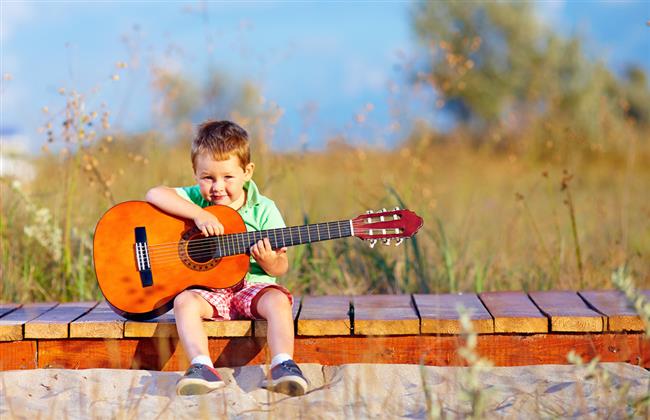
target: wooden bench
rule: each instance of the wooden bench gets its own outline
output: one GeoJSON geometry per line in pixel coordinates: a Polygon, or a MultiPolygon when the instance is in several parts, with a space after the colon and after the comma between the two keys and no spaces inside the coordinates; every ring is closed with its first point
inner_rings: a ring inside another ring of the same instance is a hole
{"type": "MultiPolygon", "coordinates": [[[[542,364],[567,364],[567,352],[574,350],[586,360],[596,357],[605,362],[626,362],[650,368],[650,341],[643,336],[644,324],[619,291],[553,291],[549,292],[493,292],[474,294],[343,296],[306,296],[295,299],[293,310],[296,330],[295,358],[298,362],[331,365],[350,363],[395,363],[437,365],[465,365],[457,350],[464,342],[457,306],[461,305],[469,311],[474,331],[478,333],[477,352],[498,366],[542,364]]],[[[173,313],[168,313],[152,321],[140,322],[126,320],[117,315],[103,302],[0,304],[0,369],[67,368],[130,368],[160,370],[182,370],[188,365],[177,337],[173,313]]],[[[268,362],[265,320],[205,321],[211,354],[218,366],[240,366],[268,362]]]]}

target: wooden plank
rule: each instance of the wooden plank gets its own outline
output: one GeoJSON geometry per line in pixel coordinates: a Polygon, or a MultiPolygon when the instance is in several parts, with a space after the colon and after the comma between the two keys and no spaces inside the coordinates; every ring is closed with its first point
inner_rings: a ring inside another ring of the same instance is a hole
{"type": "MultiPolygon", "coordinates": [[[[643,340],[641,333],[596,333],[552,334],[482,334],[477,337],[477,352],[479,356],[491,360],[495,366],[511,366],[553,364],[569,364],[566,357],[569,350],[575,350],[586,362],[596,357],[605,362],[623,362],[650,368],[650,340],[643,340]]],[[[418,364],[441,366],[465,366],[466,362],[458,353],[459,347],[463,345],[463,340],[454,335],[407,335],[403,336],[352,336],[296,337],[294,357],[298,363],[319,363],[325,365],[339,365],[349,363],[373,363],[418,364]]],[[[75,369],[98,368],[123,368],[175,371],[186,369],[188,363],[178,339],[162,338],[146,338],[136,339],[60,339],[39,341],[38,368],[53,367],[75,369]]],[[[216,366],[238,366],[263,364],[268,361],[268,350],[265,339],[251,337],[209,338],[209,349],[216,366]]]]}
{"type": "MultiPolygon", "coordinates": [[[[267,321],[262,319],[258,320],[253,320],[254,329],[254,333],[255,337],[266,337],[267,333],[267,321]]],[[[295,332],[296,321],[301,307],[302,297],[298,296],[293,296],[292,313],[292,318],[294,322],[294,330],[295,332]]]]}
{"type": "Polygon", "coordinates": [[[31,304],[26,304],[1,318],[0,319],[0,341],[14,341],[23,339],[23,330],[24,324],[57,306],[57,303],[29,303],[31,304]]]}
{"type": "Polygon", "coordinates": [[[302,305],[297,324],[297,334],[303,336],[320,336],[351,335],[350,306],[351,298],[347,296],[333,296],[304,296],[302,299],[302,305]]]}
{"type": "MultiPolygon", "coordinates": [[[[178,338],[160,338],[85,339],[45,340],[39,341],[38,368],[49,368],[86,369],[93,368],[136,369],[174,371],[184,370],[190,365],[178,338]]],[[[211,357],[217,367],[228,366],[242,366],[250,364],[264,364],[268,357],[263,350],[265,340],[249,337],[235,337],[233,338],[209,338],[208,345],[211,357]]]]}
{"type": "Polygon", "coordinates": [[[400,335],[419,334],[420,330],[420,321],[412,301],[411,295],[366,295],[362,296],[354,296],[352,302],[354,309],[353,321],[354,335],[400,335]]]}
{"type": "Polygon", "coordinates": [[[548,320],[538,309],[524,292],[488,292],[480,293],[479,297],[494,319],[494,333],[541,333],[548,332],[548,320]]]}
{"type": "Polygon", "coordinates": [[[592,308],[603,314],[607,317],[607,322],[606,329],[609,331],[644,331],[644,325],[642,320],[637,313],[632,305],[621,291],[615,290],[597,290],[592,291],[580,291],[579,294],[592,308]]]}
{"type": "Polygon", "coordinates": [[[427,295],[417,294],[413,295],[414,300],[421,319],[421,333],[426,334],[460,334],[462,330],[460,323],[458,309],[460,304],[469,312],[474,332],[479,333],[494,333],[494,322],[492,317],[479,299],[477,295],[471,293],[469,294],[445,294],[427,295]]]}
{"type": "Polygon", "coordinates": [[[529,295],[542,312],[551,319],[551,331],[558,332],[602,332],[604,323],[602,315],[589,308],[576,292],[572,291],[546,291],[544,292],[530,292],[529,295]]]}
{"type": "Polygon", "coordinates": [[[101,302],[89,312],[78,319],[70,323],[70,337],[78,338],[83,337],[114,338],[122,338],[123,336],[125,319],[117,314],[110,308],[106,302],[101,302]]]}
{"type": "Polygon", "coordinates": [[[145,321],[138,321],[126,320],[124,326],[124,337],[177,337],[175,318],[172,309],[170,311],[151,320],[145,321]]]}
{"type": "Polygon", "coordinates": [[[0,304],[0,318],[11,312],[15,310],[21,306],[21,304],[13,303],[6,303],[4,304],[0,304]]]}
{"type": "Polygon", "coordinates": [[[69,303],[63,303],[25,324],[24,333],[25,338],[67,338],[69,335],[69,323],[80,317],[88,312],[97,305],[97,302],[73,302],[69,303]]]}
{"type": "MultiPolygon", "coordinates": [[[[168,312],[152,320],[144,321],[138,321],[126,320],[124,327],[124,337],[178,337],[173,309],[168,312]]],[[[250,336],[252,333],[252,320],[238,320],[218,321],[203,321],[204,330],[209,337],[231,337],[250,336]]]]}
{"type": "Polygon", "coordinates": [[[34,369],[37,368],[37,342],[33,340],[20,340],[22,341],[0,342],[0,370],[34,369]]]}

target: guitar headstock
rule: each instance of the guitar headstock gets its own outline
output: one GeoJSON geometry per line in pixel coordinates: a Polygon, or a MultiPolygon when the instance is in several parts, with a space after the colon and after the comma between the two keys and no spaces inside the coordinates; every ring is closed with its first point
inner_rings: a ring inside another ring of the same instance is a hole
{"type": "Polygon", "coordinates": [[[377,212],[369,211],[352,219],[353,231],[353,235],[362,239],[370,241],[370,246],[374,247],[378,240],[382,240],[385,245],[389,245],[392,238],[396,240],[395,246],[400,245],[404,238],[408,238],[414,235],[420,228],[423,224],[423,219],[413,212],[406,209],[401,210],[397,207],[390,211],[383,209],[377,212]]]}

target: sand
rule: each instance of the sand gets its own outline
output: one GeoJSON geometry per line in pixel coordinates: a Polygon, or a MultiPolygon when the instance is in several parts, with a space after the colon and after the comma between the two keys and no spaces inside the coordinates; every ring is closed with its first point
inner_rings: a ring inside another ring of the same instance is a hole
{"type": "MultiPolygon", "coordinates": [[[[257,388],[267,368],[260,366],[218,369],[227,384],[225,388],[203,396],[175,396],[175,383],[182,373],[135,370],[95,369],[82,370],[44,369],[0,372],[0,419],[68,418],[135,418],[139,419],[257,418],[427,418],[428,413],[441,411],[445,416],[463,417],[472,412],[471,394],[463,391],[471,376],[468,368],[406,365],[354,364],[332,366],[303,363],[302,368],[311,383],[310,391],[302,397],[289,397],[257,388]]],[[[483,415],[488,418],[575,417],[590,416],[619,418],[634,412],[635,404],[650,394],[650,373],[642,368],[622,363],[602,363],[596,375],[589,375],[585,368],[566,365],[553,365],[491,368],[479,374],[480,393],[474,394],[475,407],[484,409],[483,415]]],[[[645,407],[637,415],[647,418],[649,411],[645,407]]]]}

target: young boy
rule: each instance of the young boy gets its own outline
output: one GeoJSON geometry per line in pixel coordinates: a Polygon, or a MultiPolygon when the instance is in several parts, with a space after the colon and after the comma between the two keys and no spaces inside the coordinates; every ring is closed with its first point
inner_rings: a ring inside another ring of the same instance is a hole
{"type": "MultiPolygon", "coordinates": [[[[292,312],[292,296],[287,289],[275,283],[275,277],[285,274],[288,269],[288,261],[285,248],[273,250],[267,237],[250,247],[251,265],[245,280],[229,289],[186,289],[174,299],[174,310],[179,337],[191,365],[177,384],[176,390],[179,395],[204,394],[225,385],[212,363],[209,353],[207,336],[203,329],[202,319],[264,318],[268,322],[267,342],[272,356],[271,367],[271,378],[263,381],[262,387],[291,395],[303,395],[308,387],[307,382],[300,369],[292,359],[294,340],[292,312]]],[[[202,209],[211,205],[225,205],[237,210],[249,231],[282,228],[285,224],[274,202],[260,194],[252,178],[255,166],[250,160],[248,133],[235,123],[227,121],[210,121],[200,126],[192,144],[191,157],[197,185],[182,188],[156,187],[147,192],[146,200],[169,213],[192,220],[205,236],[223,234],[224,228],[217,217],[202,209]]]]}

